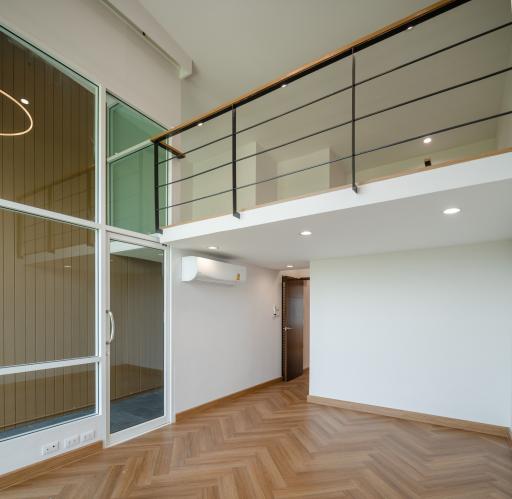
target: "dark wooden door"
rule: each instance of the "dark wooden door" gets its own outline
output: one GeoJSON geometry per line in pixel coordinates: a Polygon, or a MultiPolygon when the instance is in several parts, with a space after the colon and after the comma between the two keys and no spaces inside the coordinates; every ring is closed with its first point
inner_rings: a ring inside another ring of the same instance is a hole
{"type": "Polygon", "coordinates": [[[283,277],[283,318],[282,323],[283,345],[283,377],[285,381],[289,381],[299,376],[303,373],[303,317],[304,307],[303,286],[304,280],[295,278],[283,277]]]}

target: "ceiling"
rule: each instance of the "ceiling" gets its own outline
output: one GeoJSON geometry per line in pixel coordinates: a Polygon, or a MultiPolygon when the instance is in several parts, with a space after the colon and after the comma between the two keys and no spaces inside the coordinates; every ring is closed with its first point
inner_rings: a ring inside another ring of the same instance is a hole
{"type": "MultiPolygon", "coordinates": [[[[323,0],[319,2],[308,0],[260,0],[256,2],[247,0],[139,0],[194,60],[194,74],[183,82],[183,120],[202,113],[251,89],[273,79],[352,41],[431,4],[433,0],[323,0]]],[[[510,19],[510,2],[506,0],[474,0],[468,5],[464,5],[445,15],[426,24],[422,34],[414,32],[412,43],[405,42],[406,37],[392,39],[383,43],[380,49],[369,49],[364,67],[358,62],[358,73],[362,76],[407,58],[410,53],[444,44],[488,24],[492,26],[510,19]]]]}
{"type": "Polygon", "coordinates": [[[331,212],[197,237],[173,242],[172,246],[219,258],[234,259],[268,268],[282,270],[289,264],[297,268],[308,267],[310,260],[342,257],[346,256],[455,245],[497,240],[512,239],[512,179],[484,184],[331,212]],[[449,216],[442,213],[444,209],[455,206],[462,210],[459,214],[449,216]],[[310,230],[313,234],[307,238],[298,234],[305,229],[310,230]],[[207,248],[214,245],[218,246],[220,251],[208,252],[207,248]]]}
{"type": "Polygon", "coordinates": [[[433,0],[323,0],[319,1],[305,0],[139,0],[144,6],[172,36],[194,61],[194,73],[183,83],[183,120],[187,119],[210,109],[303,64],[430,4],[433,0]]]}

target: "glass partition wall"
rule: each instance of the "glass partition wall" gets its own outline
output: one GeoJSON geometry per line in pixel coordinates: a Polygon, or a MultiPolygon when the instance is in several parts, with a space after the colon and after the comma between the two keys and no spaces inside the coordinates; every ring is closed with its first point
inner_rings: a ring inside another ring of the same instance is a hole
{"type": "MultiPolygon", "coordinates": [[[[155,208],[154,199],[155,191],[154,164],[154,152],[149,138],[162,132],[165,128],[135,109],[111,95],[107,93],[107,127],[108,133],[107,144],[108,192],[108,219],[110,225],[146,234],[152,234],[157,232],[155,225],[155,208]]],[[[159,172],[160,177],[159,181],[163,183],[167,177],[167,166],[163,166],[159,172]]],[[[164,207],[166,203],[165,192],[163,192],[161,202],[164,207]]],[[[162,160],[167,156],[164,150],[159,152],[162,160]]]]}
{"type": "Polygon", "coordinates": [[[96,317],[96,285],[97,231],[89,226],[95,220],[96,132],[97,87],[6,31],[0,31],[0,240],[0,441],[74,419],[97,413],[98,356],[96,317]]]}
{"type": "MultiPolygon", "coordinates": [[[[79,447],[94,439],[114,443],[170,421],[170,397],[166,396],[169,349],[164,293],[168,270],[166,249],[155,236],[153,151],[147,139],[164,128],[145,116],[6,29],[0,25],[0,453],[7,453],[22,435],[35,440],[58,440],[57,452],[70,450],[66,438],[79,433],[79,447]],[[116,340],[109,325],[107,310],[117,319],[116,340]],[[104,149],[100,137],[106,137],[104,149]]],[[[40,460],[42,449],[40,443],[28,447],[24,464],[40,460]]],[[[0,474],[11,470],[9,463],[0,462],[0,474]]],[[[162,169],[160,181],[165,182],[166,169],[162,169]]]]}

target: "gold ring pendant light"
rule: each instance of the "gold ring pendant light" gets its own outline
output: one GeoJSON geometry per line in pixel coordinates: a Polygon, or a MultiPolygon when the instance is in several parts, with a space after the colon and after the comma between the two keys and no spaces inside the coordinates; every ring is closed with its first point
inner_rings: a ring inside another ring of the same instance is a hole
{"type": "Polygon", "coordinates": [[[0,89],[0,93],[4,96],[9,99],[16,105],[25,113],[29,120],[29,126],[25,130],[18,132],[6,132],[0,131],[0,136],[10,137],[19,136],[26,134],[33,128],[33,120],[31,115],[27,109],[13,97],[4,91],[0,89]]]}

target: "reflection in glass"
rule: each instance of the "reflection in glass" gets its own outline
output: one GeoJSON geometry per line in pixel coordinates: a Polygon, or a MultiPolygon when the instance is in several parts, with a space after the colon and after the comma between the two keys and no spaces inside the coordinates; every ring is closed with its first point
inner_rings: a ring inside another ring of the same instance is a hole
{"type": "Polygon", "coordinates": [[[117,241],[112,241],[110,245],[110,303],[115,322],[115,337],[110,346],[110,396],[111,400],[110,423],[110,432],[114,433],[164,415],[164,337],[163,316],[164,302],[163,251],[117,241]]]}
{"type": "Polygon", "coordinates": [[[0,376],[0,441],[69,421],[96,413],[95,395],[96,391],[96,364],[91,364],[0,376]]]}
{"type": "Polygon", "coordinates": [[[24,131],[29,127],[30,122],[20,103],[33,120],[33,128],[22,135],[8,136],[0,135],[0,198],[90,220],[95,218],[95,155],[96,87],[84,79],[6,31],[0,28],[0,90],[11,96],[13,100],[0,93],[0,132],[24,131]]]}
{"type": "MultiPolygon", "coordinates": [[[[161,132],[163,128],[159,125],[131,107],[109,95],[107,100],[108,110],[108,163],[109,187],[108,212],[110,225],[127,229],[146,234],[155,233],[154,188],[154,150],[149,138],[161,132]]],[[[164,162],[159,168],[159,183],[165,184],[167,176],[167,166],[164,162]]],[[[161,207],[166,205],[166,189],[161,189],[161,207]]],[[[167,156],[162,148],[160,153],[162,161],[167,156]]],[[[167,223],[162,216],[161,226],[167,223]]]]}
{"type": "Polygon", "coordinates": [[[0,240],[0,309],[2,313],[0,323],[0,366],[18,365],[91,356],[95,354],[95,251],[93,230],[0,209],[0,232],[3,236],[0,240]]]}

